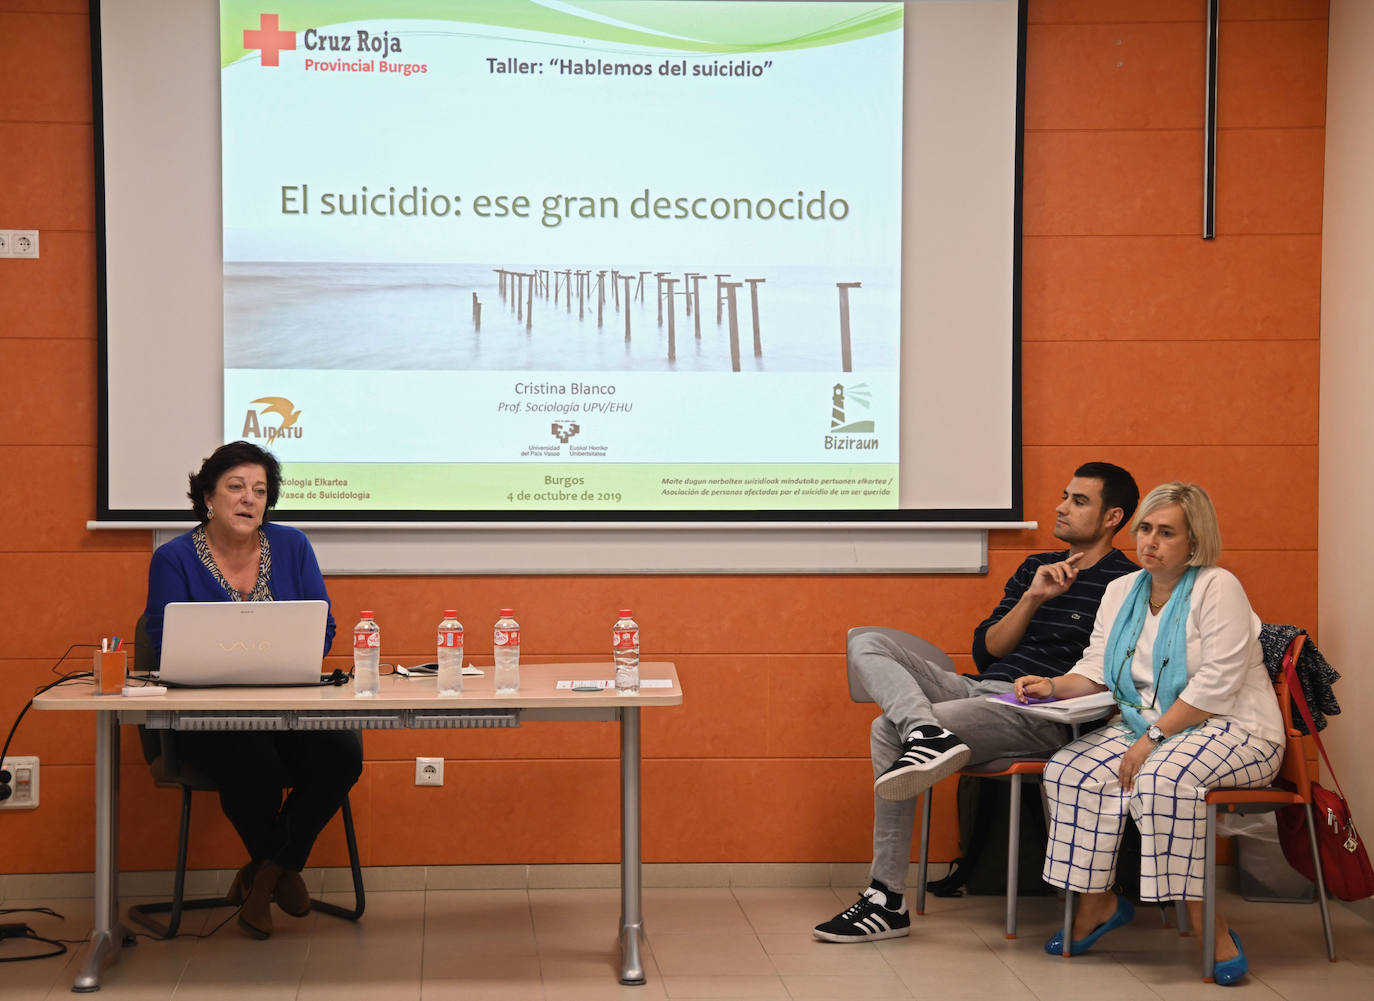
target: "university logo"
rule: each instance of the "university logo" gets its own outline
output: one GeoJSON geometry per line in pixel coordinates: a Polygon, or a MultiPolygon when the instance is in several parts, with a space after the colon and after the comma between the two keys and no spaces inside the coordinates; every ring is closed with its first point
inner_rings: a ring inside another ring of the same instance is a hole
{"type": "Polygon", "coordinates": [[[553,422],[551,425],[551,434],[563,444],[567,444],[572,437],[579,433],[580,429],[580,425],[575,422],[563,423],[565,422],[553,422]]]}
{"type": "Polygon", "coordinates": [[[298,423],[301,413],[288,398],[268,396],[254,400],[246,412],[241,438],[263,439],[270,444],[281,438],[300,438],[304,435],[298,423]],[[280,424],[275,426],[268,423],[274,417],[280,418],[280,424]]]}

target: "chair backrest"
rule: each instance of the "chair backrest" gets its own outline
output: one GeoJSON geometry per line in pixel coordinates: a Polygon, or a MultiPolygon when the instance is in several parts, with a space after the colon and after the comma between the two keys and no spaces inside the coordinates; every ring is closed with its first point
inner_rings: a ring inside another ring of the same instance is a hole
{"type": "Polygon", "coordinates": [[[1274,682],[1274,690],[1285,727],[1286,741],[1285,752],[1277,778],[1290,784],[1304,800],[1311,800],[1310,788],[1311,780],[1307,751],[1302,736],[1292,723],[1292,706],[1287,678],[1287,667],[1296,662],[1306,637],[1300,633],[1290,643],[1283,657],[1284,669],[1274,682]]]}

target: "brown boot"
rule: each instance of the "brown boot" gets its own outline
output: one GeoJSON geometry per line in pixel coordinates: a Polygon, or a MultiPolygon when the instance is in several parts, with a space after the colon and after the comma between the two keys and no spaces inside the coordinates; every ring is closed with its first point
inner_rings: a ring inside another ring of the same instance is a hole
{"type": "Polygon", "coordinates": [[[237,922],[240,928],[251,937],[258,939],[265,939],[271,936],[273,929],[270,906],[278,881],[283,871],[281,867],[270,861],[264,861],[253,880],[251,888],[239,911],[237,922]]]}
{"type": "Polygon", "coordinates": [[[279,908],[288,915],[299,918],[307,916],[311,909],[311,896],[300,873],[290,869],[283,869],[275,890],[275,900],[279,908]]]}
{"type": "Polygon", "coordinates": [[[231,905],[239,907],[248,897],[254,877],[261,866],[261,860],[251,860],[238,871],[226,895],[226,902],[231,905]]]}

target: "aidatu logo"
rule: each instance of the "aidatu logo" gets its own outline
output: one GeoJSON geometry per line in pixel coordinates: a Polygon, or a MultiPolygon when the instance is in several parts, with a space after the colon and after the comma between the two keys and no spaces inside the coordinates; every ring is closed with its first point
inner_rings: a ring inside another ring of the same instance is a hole
{"type": "Polygon", "coordinates": [[[251,402],[256,406],[261,406],[257,411],[251,407],[246,411],[245,420],[241,436],[245,439],[253,438],[265,439],[269,444],[281,438],[302,438],[303,432],[297,423],[301,415],[301,410],[297,409],[290,400],[282,397],[263,397],[251,402]],[[280,426],[273,426],[267,423],[272,416],[279,416],[281,421],[280,426]]]}
{"type": "Polygon", "coordinates": [[[276,67],[280,65],[280,52],[301,49],[308,54],[302,64],[307,71],[392,73],[406,77],[427,73],[427,65],[386,61],[388,57],[402,54],[402,40],[388,31],[377,32],[360,28],[350,32],[331,32],[312,27],[300,32],[281,29],[277,13],[260,13],[258,28],[243,30],[244,49],[260,51],[262,67],[276,67]],[[315,53],[323,53],[325,58],[316,58],[315,53]]]}

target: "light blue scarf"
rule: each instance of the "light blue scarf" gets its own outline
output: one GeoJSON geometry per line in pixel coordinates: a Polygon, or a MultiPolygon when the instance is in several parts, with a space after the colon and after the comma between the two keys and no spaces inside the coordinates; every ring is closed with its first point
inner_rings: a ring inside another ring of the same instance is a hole
{"type": "MultiPolygon", "coordinates": [[[[1136,706],[1142,703],[1141,694],[1132,675],[1131,664],[1136,644],[1146,619],[1152,580],[1149,572],[1141,572],[1116,617],[1109,634],[1104,661],[1104,680],[1111,687],[1126,724],[1138,737],[1144,734],[1149,725],[1136,706]]],[[[1186,631],[1197,567],[1189,567],[1180,578],[1160,615],[1161,619],[1153,649],[1153,674],[1157,708],[1162,713],[1172,705],[1188,681],[1186,631]]]]}

